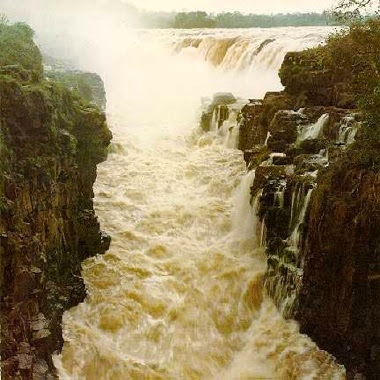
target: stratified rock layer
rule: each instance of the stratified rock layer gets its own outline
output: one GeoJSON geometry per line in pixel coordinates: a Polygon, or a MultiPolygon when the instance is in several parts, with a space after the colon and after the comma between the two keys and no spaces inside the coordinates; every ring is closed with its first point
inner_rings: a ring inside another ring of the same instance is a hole
{"type": "Polygon", "coordinates": [[[79,97],[60,85],[42,79],[42,65],[39,53],[33,42],[31,33],[19,33],[19,24],[0,29],[0,33],[7,33],[8,39],[22,40],[21,46],[28,51],[34,51],[38,68],[28,68],[20,61],[11,66],[5,65],[0,67],[0,228],[1,336],[2,379],[47,379],[55,377],[51,354],[62,347],[61,321],[63,312],[83,300],[86,294],[81,276],[81,263],[86,257],[105,252],[111,239],[101,231],[93,209],[93,184],[96,178],[96,165],[106,159],[106,150],[112,136],[107,126],[104,114],[95,107],[85,105],[79,97]]]}

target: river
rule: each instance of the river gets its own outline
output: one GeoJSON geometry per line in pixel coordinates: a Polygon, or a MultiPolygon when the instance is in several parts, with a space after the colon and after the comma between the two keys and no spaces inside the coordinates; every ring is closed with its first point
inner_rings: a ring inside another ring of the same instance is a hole
{"type": "Polygon", "coordinates": [[[88,294],[86,301],[65,313],[63,323],[65,344],[62,353],[54,358],[61,379],[137,379],[227,379],[343,379],[345,371],[325,352],[320,350],[307,336],[300,334],[297,323],[282,318],[263,289],[263,277],[266,267],[265,252],[257,242],[247,177],[243,154],[226,143],[226,138],[214,132],[204,133],[198,127],[200,98],[221,91],[230,91],[243,99],[262,97],[265,92],[282,89],[277,73],[285,52],[318,45],[330,31],[326,28],[281,28],[277,29],[163,31],[128,31],[118,48],[110,50],[108,65],[102,72],[107,88],[109,124],[115,135],[108,160],[99,166],[95,192],[95,206],[102,226],[112,237],[111,249],[105,255],[88,259],[82,266],[88,294]]]}

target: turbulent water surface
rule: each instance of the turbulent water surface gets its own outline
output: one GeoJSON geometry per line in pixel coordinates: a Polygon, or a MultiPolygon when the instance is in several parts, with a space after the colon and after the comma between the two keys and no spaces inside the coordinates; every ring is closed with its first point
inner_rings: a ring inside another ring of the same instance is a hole
{"type": "Polygon", "coordinates": [[[280,89],[276,71],[285,52],[319,43],[328,32],[322,28],[232,31],[191,31],[140,32],[133,38],[129,38],[121,52],[112,52],[113,66],[105,72],[109,101],[109,120],[115,136],[108,161],[99,167],[96,189],[96,207],[102,226],[113,238],[111,248],[107,254],[87,260],[82,267],[88,291],[87,301],[65,313],[63,325],[65,342],[62,354],[54,358],[62,379],[339,379],[344,377],[344,370],[326,353],[318,349],[310,339],[298,332],[297,323],[283,320],[263,290],[263,276],[265,269],[265,255],[258,243],[249,192],[253,172],[246,174],[242,153],[235,149],[227,147],[226,138],[215,133],[204,134],[196,128],[196,109],[201,95],[209,95],[215,91],[231,90],[243,97],[263,96],[264,90],[280,89]]]}

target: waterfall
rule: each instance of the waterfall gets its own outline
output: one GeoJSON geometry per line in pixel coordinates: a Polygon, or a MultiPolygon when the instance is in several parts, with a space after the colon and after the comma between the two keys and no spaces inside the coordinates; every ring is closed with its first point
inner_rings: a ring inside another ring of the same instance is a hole
{"type": "Polygon", "coordinates": [[[281,29],[273,30],[271,34],[262,29],[228,30],[188,31],[182,35],[176,35],[176,38],[167,38],[175,53],[179,54],[191,51],[209,63],[225,70],[245,70],[255,67],[260,66],[268,68],[278,68],[281,64],[284,57],[287,51],[299,51],[317,45],[323,41],[327,34],[332,29],[326,28],[313,27],[309,28],[311,33],[304,36],[299,35],[297,29],[281,29]]]}
{"type": "Polygon", "coordinates": [[[268,144],[269,139],[271,136],[271,134],[268,130],[267,134],[264,144],[264,146],[267,146],[268,144]]]}
{"type": "Polygon", "coordinates": [[[315,139],[319,138],[321,134],[323,131],[324,126],[325,126],[329,119],[329,114],[323,114],[318,120],[316,123],[310,125],[302,126],[299,127],[299,133],[298,137],[297,142],[300,142],[306,140],[315,139]]]}
{"type": "Polygon", "coordinates": [[[226,136],[224,145],[225,147],[233,149],[237,149],[238,145],[239,137],[240,126],[241,125],[237,124],[233,126],[228,128],[228,132],[226,136]]]}
{"type": "Polygon", "coordinates": [[[236,104],[229,107],[229,118],[223,122],[222,129],[222,134],[225,138],[224,143],[224,147],[232,149],[237,149],[238,145],[239,137],[240,125],[237,119],[239,113],[241,109],[246,102],[242,100],[242,102],[236,104]]]}
{"type": "Polygon", "coordinates": [[[239,110],[235,110],[234,108],[230,107],[228,107],[229,110],[227,119],[223,121],[221,128],[221,131],[222,135],[226,137],[225,141],[225,145],[227,145],[227,144],[231,130],[237,125],[237,118],[239,110]]]}
{"type": "Polygon", "coordinates": [[[274,201],[274,206],[277,207],[283,208],[284,206],[285,189],[283,189],[275,192],[274,201]]]}
{"type": "Polygon", "coordinates": [[[355,140],[356,135],[358,131],[359,125],[358,121],[356,123],[355,117],[350,115],[343,118],[339,129],[337,141],[338,143],[343,144],[349,145],[353,143],[355,140]]]}
{"type": "Polygon", "coordinates": [[[252,204],[252,197],[251,190],[255,177],[255,171],[253,170],[246,173],[242,178],[235,195],[235,210],[233,216],[233,229],[238,236],[243,239],[252,239],[254,235],[256,227],[256,215],[259,198],[256,196],[252,204]]]}
{"type": "Polygon", "coordinates": [[[259,247],[261,248],[265,248],[266,244],[266,234],[267,230],[266,229],[265,218],[260,222],[261,228],[260,234],[259,247]]]}
{"type": "MultiPolygon", "coordinates": [[[[238,378],[297,379],[319,378],[344,379],[344,371],[327,353],[321,350],[306,336],[300,333],[297,324],[282,318],[262,286],[268,260],[260,246],[265,244],[266,225],[258,217],[262,193],[251,194],[256,172],[247,172],[242,153],[232,147],[238,126],[231,112],[235,106],[229,106],[230,115],[221,126],[221,108],[213,109],[212,133],[204,133],[197,128],[196,110],[201,96],[208,96],[219,91],[230,91],[240,98],[259,97],[268,89],[281,89],[277,73],[283,55],[288,51],[318,44],[328,32],[327,28],[290,28],[263,30],[155,30],[132,32],[108,40],[118,42],[110,55],[95,63],[108,62],[102,69],[107,87],[109,123],[114,133],[114,142],[123,149],[114,150],[105,163],[99,165],[94,202],[101,226],[113,237],[110,249],[105,255],[88,259],[83,264],[83,275],[88,295],[83,303],[65,313],[62,325],[64,340],[63,352],[53,358],[61,380],[190,379],[230,380],[238,378]]],[[[282,204],[282,195],[278,194],[276,203],[282,204]]],[[[298,210],[293,217],[298,221],[298,210]]]]}
{"type": "Polygon", "coordinates": [[[212,115],[211,128],[210,127],[211,132],[215,132],[216,133],[218,131],[219,127],[220,108],[220,107],[221,106],[216,106],[218,107],[215,107],[212,115]]]}
{"type": "Polygon", "coordinates": [[[296,194],[293,193],[292,198],[291,225],[294,223],[294,227],[292,232],[288,240],[290,247],[293,252],[298,252],[299,248],[300,241],[301,235],[301,230],[300,228],[303,223],[305,219],[307,209],[310,202],[313,189],[312,188],[307,190],[306,195],[304,195],[304,185],[302,184],[300,188],[296,188],[296,194]]]}

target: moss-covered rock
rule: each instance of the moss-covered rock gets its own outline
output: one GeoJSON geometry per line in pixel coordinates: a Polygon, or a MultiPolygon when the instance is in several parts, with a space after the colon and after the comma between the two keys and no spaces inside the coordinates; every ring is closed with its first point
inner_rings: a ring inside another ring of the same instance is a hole
{"type": "Polygon", "coordinates": [[[33,80],[38,80],[42,75],[43,70],[42,63],[42,57],[38,48],[34,43],[32,39],[34,34],[33,30],[28,25],[24,23],[9,24],[6,22],[0,22],[0,67],[4,67],[17,65],[22,69],[26,70],[33,80]]]}
{"type": "Polygon", "coordinates": [[[106,93],[104,88],[104,84],[100,76],[94,73],[83,72],[76,70],[61,70],[63,69],[55,70],[53,67],[48,70],[45,69],[45,77],[56,82],[63,84],[67,88],[75,92],[84,100],[91,104],[95,105],[99,108],[104,111],[106,107],[106,93]]]}
{"type": "Polygon", "coordinates": [[[0,51],[0,242],[1,340],[2,379],[46,379],[55,377],[51,354],[61,348],[62,342],[61,322],[63,311],[82,301],[86,294],[81,275],[81,261],[90,256],[105,252],[110,242],[109,237],[101,231],[93,209],[93,186],[96,176],[96,165],[106,158],[107,147],[112,136],[102,112],[59,83],[42,79],[42,66],[39,52],[32,40],[32,35],[23,25],[0,26],[0,44],[19,49],[13,55],[8,52],[0,51]]]}

